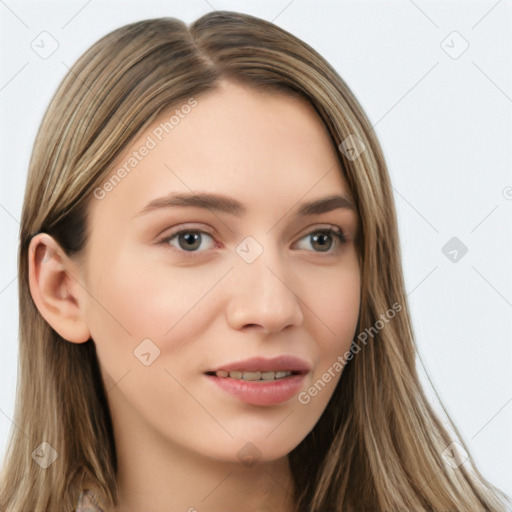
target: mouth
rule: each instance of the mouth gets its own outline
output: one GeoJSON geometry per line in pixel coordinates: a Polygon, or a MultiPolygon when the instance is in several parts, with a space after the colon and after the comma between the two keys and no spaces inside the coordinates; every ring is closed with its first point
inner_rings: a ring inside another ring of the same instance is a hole
{"type": "Polygon", "coordinates": [[[285,402],[294,396],[301,388],[305,377],[310,371],[310,366],[304,361],[292,356],[283,356],[271,359],[256,358],[223,365],[215,369],[205,372],[206,376],[219,387],[236,398],[249,404],[265,406],[285,402]]]}
{"type": "Polygon", "coordinates": [[[205,372],[207,375],[225,378],[241,380],[253,382],[266,382],[278,380],[297,375],[304,375],[310,371],[310,365],[305,361],[294,356],[283,355],[275,358],[265,358],[259,357],[231,363],[227,363],[213,370],[205,372]]]}
{"type": "Polygon", "coordinates": [[[279,380],[294,375],[300,375],[306,372],[303,372],[290,370],[286,371],[245,371],[237,370],[233,371],[221,370],[213,372],[206,372],[206,375],[214,376],[222,378],[227,378],[255,382],[267,382],[279,380]]]}

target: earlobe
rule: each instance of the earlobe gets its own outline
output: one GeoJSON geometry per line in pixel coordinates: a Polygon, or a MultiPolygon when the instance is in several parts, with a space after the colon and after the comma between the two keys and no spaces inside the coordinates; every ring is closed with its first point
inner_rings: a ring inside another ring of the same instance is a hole
{"type": "Polygon", "coordinates": [[[39,311],[51,327],[63,338],[74,343],[82,343],[90,340],[90,333],[84,315],[81,290],[83,289],[77,281],[78,275],[75,264],[66,254],[54,238],[45,233],[40,233],[31,240],[28,251],[29,288],[34,302],[39,311]]]}

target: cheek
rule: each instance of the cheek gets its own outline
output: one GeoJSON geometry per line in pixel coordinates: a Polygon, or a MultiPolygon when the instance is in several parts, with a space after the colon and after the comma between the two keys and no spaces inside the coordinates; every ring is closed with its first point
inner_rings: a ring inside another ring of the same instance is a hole
{"type": "Polygon", "coordinates": [[[325,276],[317,282],[317,286],[310,286],[306,302],[316,320],[318,326],[317,341],[323,353],[335,352],[351,341],[356,330],[360,306],[360,279],[358,267],[354,266],[343,268],[340,272],[325,276]]]}
{"type": "Polygon", "coordinates": [[[226,271],[220,268],[211,270],[206,274],[194,270],[174,269],[164,266],[148,268],[144,266],[137,267],[127,260],[118,260],[108,274],[103,273],[93,299],[89,301],[87,314],[91,335],[94,340],[102,374],[110,400],[110,406],[118,418],[133,414],[136,409],[141,417],[148,418],[164,432],[173,419],[175,432],[188,432],[194,417],[200,417],[204,412],[191,400],[178,383],[183,380],[183,374],[193,357],[195,344],[188,342],[199,338],[211,325],[213,319],[218,312],[218,305],[211,290],[226,271]],[[181,404],[179,409],[183,414],[175,419],[168,404],[181,404]]]}
{"type": "Polygon", "coordinates": [[[157,266],[144,264],[128,258],[120,258],[107,267],[113,270],[106,272],[107,265],[105,264],[96,283],[90,283],[93,297],[89,300],[86,314],[92,337],[95,341],[100,359],[105,367],[120,368],[127,368],[138,361],[134,358],[143,340],[152,340],[143,342],[156,354],[176,350],[189,339],[200,334],[212,321],[214,302],[205,299],[225,273],[225,269],[218,268],[203,272],[197,269],[174,269],[169,266],[157,266]]]}
{"type": "Polygon", "coordinates": [[[336,277],[322,279],[322,285],[317,287],[308,296],[311,320],[316,327],[313,335],[316,346],[316,360],[309,384],[317,388],[311,390],[311,398],[316,397],[314,407],[321,408],[325,406],[333,391],[343,371],[343,365],[339,362],[350,348],[356,332],[360,306],[360,279],[358,267],[354,265],[343,269],[336,277]]]}

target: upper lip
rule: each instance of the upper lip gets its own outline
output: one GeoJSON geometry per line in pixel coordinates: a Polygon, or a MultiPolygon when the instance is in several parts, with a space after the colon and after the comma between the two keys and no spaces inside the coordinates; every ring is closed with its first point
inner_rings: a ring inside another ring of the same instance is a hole
{"type": "Polygon", "coordinates": [[[247,359],[221,365],[206,373],[214,373],[221,370],[229,371],[241,371],[254,372],[259,371],[263,372],[268,371],[290,371],[298,373],[306,373],[310,371],[310,365],[305,361],[294,356],[286,355],[276,357],[274,358],[267,358],[259,357],[247,359]]]}

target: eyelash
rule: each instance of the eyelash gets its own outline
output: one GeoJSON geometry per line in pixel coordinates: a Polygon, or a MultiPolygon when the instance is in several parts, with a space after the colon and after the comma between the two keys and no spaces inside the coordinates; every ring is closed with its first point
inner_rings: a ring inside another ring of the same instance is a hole
{"type": "MultiPolygon", "coordinates": [[[[320,254],[333,255],[341,249],[341,246],[347,243],[347,239],[342,229],[336,226],[328,228],[319,228],[311,231],[299,239],[296,243],[309,237],[316,234],[329,235],[334,238],[333,244],[335,249],[330,248],[326,251],[308,251],[320,254]]],[[[183,234],[195,234],[206,235],[211,238],[215,243],[215,239],[213,235],[207,231],[194,228],[190,228],[186,229],[182,229],[164,237],[157,242],[158,244],[165,245],[170,245],[170,241],[177,238],[183,234]]],[[[171,247],[174,249],[188,257],[196,257],[208,250],[200,251],[189,251],[175,247],[171,247]]]]}

